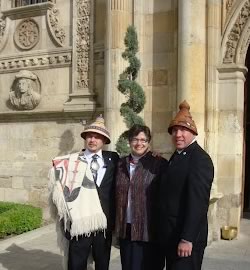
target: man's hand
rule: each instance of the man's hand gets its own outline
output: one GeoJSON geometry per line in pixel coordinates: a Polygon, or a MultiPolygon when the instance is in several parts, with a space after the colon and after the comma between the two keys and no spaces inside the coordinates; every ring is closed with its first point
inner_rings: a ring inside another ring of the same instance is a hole
{"type": "Polygon", "coordinates": [[[154,151],[152,151],[152,156],[154,157],[158,157],[156,158],[162,157],[161,153],[154,151]]]}
{"type": "Polygon", "coordinates": [[[192,242],[189,242],[185,240],[181,240],[178,245],[177,252],[178,256],[181,257],[186,257],[191,256],[192,250],[192,242]]]}

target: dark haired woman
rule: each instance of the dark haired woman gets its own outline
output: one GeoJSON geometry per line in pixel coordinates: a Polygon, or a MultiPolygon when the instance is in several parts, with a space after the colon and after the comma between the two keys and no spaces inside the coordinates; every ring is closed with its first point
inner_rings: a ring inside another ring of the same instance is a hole
{"type": "Polygon", "coordinates": [[[149,148],[151,137],[150,130],[147,126],[135,125],[129,130],[128,136],[131,150],[131,154],[120,159],[117,166],[116,183],[116,233],[120,240],[120,250],[122,270],[134,270],[159,269],[157,263],[162,264],[161,253],[155,241],[155,210],[156,195],[159,176],[163,168],[167,167],[167,160],[161,157],[153,156],[149,148]]]}

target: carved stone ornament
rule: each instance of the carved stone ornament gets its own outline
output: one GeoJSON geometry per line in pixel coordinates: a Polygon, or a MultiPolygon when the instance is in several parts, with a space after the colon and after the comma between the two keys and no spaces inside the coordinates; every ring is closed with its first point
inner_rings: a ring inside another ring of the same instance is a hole
{"type": "Polygon", "coordinates": [[[226,3],[226,14],[230,14],[229,13],[232,7],[234,2],[236,1],[234,0],[227,0],[226,3]]]}
{"type": "Polygon", "coordinates": [[[236,49],[243,30],[245,26],[250,15],[250,0],[249,0],[247,1],[246,1],[239,14],[235,23],[228,36],[228,39],[226,43],[226,50],[225,55],[223,61],[223,63],[233,63],[234,59],[235,59],[236,49]]]}
{"type": "Polygon", "coordinates": [[[30,71],[26,70],[23,70],[16,74],[16,75],[11,88],[9,95],[9,102],[12,108],[16,109],[17,110],[33,110],[39,103],[41,98],[40,91],[40,83],[38,78],[35,74],[30,71]]]}
{"type": "Polygon", "coordinates": [[[27,50],[28,50],[34,47],[38,42],[40,37],[39,36],[39,27],[35,20],[29,18],[20,22],[15,31],[14,35],[14,39],[17,46],[22,49],[27,50]]]}
{"type": "Polygon", "coordinates": [[[90,42],[90,1],[88,0],[76,0],[77,10],[77,22],[76,31],[77,35],[76,40],[77,67],[77,88],[79,89],[88,88],[89,86],[89,64],[90,42]]]}
{"type": "Polygon", "coordinates": [[[26,68],[33,69],[38,69],[42,67],[40,66],[51,68],[55,67],[70,66],[72,61],[72,58],[71,53],[69,50],[65,50],[65,52],[58,52],[52,53],[49,55],[46,54],[29,56],[22,56],[12,59],[13,60],[7,59],[1,59],[0,57],[0,74],[3,73],[10,71],[26,68]]]}
{"type": "Polygon", "coordinates": [[[6,21],[2,19],[0,19],[0,45],[2,42],[5,31],[6,27],[6,21]]]}
{"type": "Polygon", "coordinates": [[[64,29],[59,26],[59,9],[58,9],[55,7],[48,11],[47,18],[47,20],[50,32],[54,41],[55,41],[57,45],[62,46],[64,45],[66,35],[64,29]]]}

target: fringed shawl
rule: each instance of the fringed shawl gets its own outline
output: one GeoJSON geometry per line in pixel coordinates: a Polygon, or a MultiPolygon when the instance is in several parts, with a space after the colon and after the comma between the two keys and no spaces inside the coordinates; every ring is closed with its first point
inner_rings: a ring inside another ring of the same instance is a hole
{"type": "Polygon", "coordinates": [[[49,173],[51,196],[54,203],[56,205],[59,218],[64,220],[64,230],[66,230],[70,222],[70,233],[71,237],[82,235],[88,236],[92,232],[107,229],[107,220],[101,206],[97,191],[90,168],[83,154],[78,152],[73,154],[57,157],[53,159],[53,166],[49,173]]]}

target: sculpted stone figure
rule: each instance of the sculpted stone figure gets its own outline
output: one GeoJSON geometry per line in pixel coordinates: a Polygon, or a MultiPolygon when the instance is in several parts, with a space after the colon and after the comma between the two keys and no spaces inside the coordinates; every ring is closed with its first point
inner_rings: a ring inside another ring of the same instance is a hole
{"type": "Polygon", "coordinates": [[[23,70],[18,73],[15,77],[12,88],[9,95],[10,101],[10,102],[15,109],[22,110],[31,110],[33,109],[39,104],[41,96],[38,92],[36,92],[39,85],[37,76],[33,73],[29,71],[25,70],[23,70]]]}

